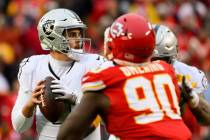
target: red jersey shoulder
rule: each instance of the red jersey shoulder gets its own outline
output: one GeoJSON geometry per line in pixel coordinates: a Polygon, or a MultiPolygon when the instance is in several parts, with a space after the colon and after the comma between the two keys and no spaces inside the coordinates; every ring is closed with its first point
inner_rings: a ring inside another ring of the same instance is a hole
{"type": "Polygon", "coordinates": [[[127,78],[139,75],[143,75],[145,74],[147,75],[151,73],[152,75],[154,72],[157,73],[168,72],[173,78],[175,77],[173,73],[173,67],[163,61],[154,61],[156,62],[149,63],[146,65],[137,67],[129,66],[114,66],[103,69],[99,69],[92,71],[88,72],[83,78],[82,82],[83,86],[82,88],[84,89],[93,90],[100,90],[108,86],[115,84],[124,80],[127,78]]]}
{"type": "Polygon", "coordinates": [[[175,71],[173,66],[171,65],[173,64],[168,64],[167,62],[160,60],[156,61],[156,62],[162,65],[167,73],[169,73],[172,78],[172,80],[177,82],[177,79],[175,71]]]}
{"type": "Polygon", "coordinates": [[[82,89],[83,91],[92,90],[100,90],[110,85],[119,81],[120,81],[120,79],[124,78],[124,76],[121,70],[120,71],[120,66],[115,66],[111,67],[103,69],[98,69],[93,71],[89,71],[89,72],[85,74],[82,80],[82,89]]]}

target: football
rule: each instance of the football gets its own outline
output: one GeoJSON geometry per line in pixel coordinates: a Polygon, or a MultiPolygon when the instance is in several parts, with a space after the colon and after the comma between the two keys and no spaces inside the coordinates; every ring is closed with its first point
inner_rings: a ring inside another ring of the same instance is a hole
{"type": "Polygon", "coordinates": [[[42,102],[39,106],[40,110],[47,120],[48,120],[53,123],[57,122],[66,111],[66,105],[64,101],[57,101],[56,102],[55,97],[59,96],[63,96],[58,94],[53,94],[51,90],[51,81],[55,79],[52,77],[46,77],[45,80],[44,84],[45,84],[44,92],[39,98],[42,102]]]}

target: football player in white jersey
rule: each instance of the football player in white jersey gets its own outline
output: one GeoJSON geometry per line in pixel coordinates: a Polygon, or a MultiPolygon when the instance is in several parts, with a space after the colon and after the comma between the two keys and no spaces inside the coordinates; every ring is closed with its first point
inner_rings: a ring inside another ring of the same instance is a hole
{"type": "MultiPolygon", "coordinates": [[[[39,140],[55,140],[60,126],[60,123],[53,124],[46,119],[40,111],[38,106],[36,106],[42,102],[38,98],[43,92],[44,85],[43,84],[45,77],[50,76],[54,77],[57,80],[51,81],[55,84],[51,87],[54,94],[58,93],[63,93],[63,99],[69,99],[67,97],[73,95],[80,99],[82,94],[81,89],[81,79],[88,70],[97,68],[104,62],[104,58],[96,54],[91,54],[85,53],[85,49],[89,47],[91,42],[89,38],[84,38],[84,31],[87,26],[83,23],[78,15],[72,11],[67,9],[55,9],[46,13],[40,20],[37,28],[39,37],[41,43],[42,49],[51,51],[48,55],[35,55],[24,59],[20,64],[18,78],[20,85],[18,96],[12,112],[12,123],[15,130],[21,133],[29,129],[32,125],[33,121],[36,115],[36,124],[39,140]]],[[[101,126],[97,125],[96,129],[91,133],[84,138],[86,140],[101,140],[100,131],[100,127],[101,126]]]]}
{"type": "Polygon", "coordinates": [[[196,118],[199,123],[205,125],[210,125],[210,104],[203,98],[204,96],[203,92],[207,89],[208,85],[208,82],[206,77],[204,73],[200,70],[195,67],[191,66],[177,60],[177,56],[178,50],[177,45],[178,47],[177,39],[173,32],[167,27],[162,25],[153,25],[153,27],[156,33],[156,47],[153,54],[153,60],[164,60],[171,64],[174,68],[178,79],[178,82],[181,83],[182,81],[183,76],[185,76],[186,81],[188,82],[193,90],[192,94],[189,96],[185,97],[191,110],[193,114],[196,118]]]}

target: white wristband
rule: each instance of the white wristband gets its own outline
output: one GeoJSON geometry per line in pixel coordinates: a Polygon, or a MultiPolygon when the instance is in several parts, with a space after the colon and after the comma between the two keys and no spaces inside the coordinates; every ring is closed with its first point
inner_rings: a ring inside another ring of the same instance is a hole
{"type": "Polygon", "coordinates": [[[189,102],[190,107],[192,108],[196,108],[199,104],[199,98],[198,94],[196,94],[193,90],[191,93],[192,98],[189,102]]]}

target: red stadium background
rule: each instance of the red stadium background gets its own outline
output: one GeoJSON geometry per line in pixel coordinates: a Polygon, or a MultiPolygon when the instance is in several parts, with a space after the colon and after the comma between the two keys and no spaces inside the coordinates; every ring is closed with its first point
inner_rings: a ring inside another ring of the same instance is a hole
{"type": "MultiPolygon", "coordinates": [[[[210,0],[75,0],[0,0],[0,83],[0,140],[17,140],[36,139],[35,126],[30,130],[22,134],[18,134],[12,129],[10,115],[16,98],[18,89],[17,76],[19,62],[26,57],[36,54],[49,53],[42,50],[38,39],[36,26],[39,19],[45,12],[51,9],[60,7],[70,9],[76,12],[88,26],[87,32],[87,36],[92,38],[92,52],[103,54],[103,33],[106,27],[110,25],[115,18],[124,13],[133,12],[140,14],[146,17],[154,24],[164,24],[168,26],[176,33],[179,44],[179,59],[186,63],[197,67],[205,72],[210,82],[210,4],[210,0]]],[[[190,127],[194,135],[193,140],[210,140],[210,128],[206,127],[200,127],[187,110],[184,117],[187,123],[190,127]]],[[[208,90],[207,96],[210,103],[210,91],[208,90]]]]}

